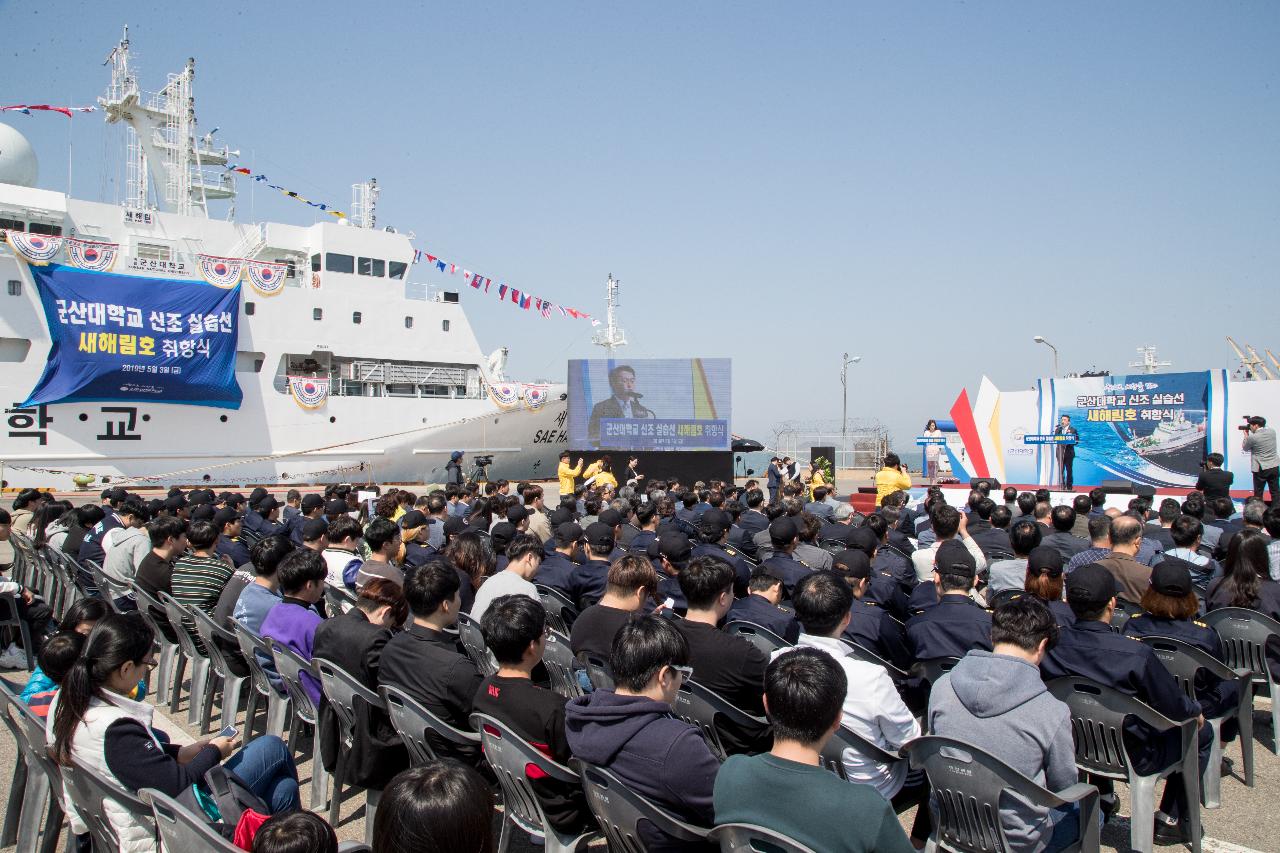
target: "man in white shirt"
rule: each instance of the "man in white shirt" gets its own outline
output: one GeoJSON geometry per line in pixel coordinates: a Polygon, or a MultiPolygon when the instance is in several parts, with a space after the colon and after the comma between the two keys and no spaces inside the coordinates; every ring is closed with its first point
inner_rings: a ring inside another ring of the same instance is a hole
{"type": "MultiPolygon", "coordinates": [[[[842,707],[842,726],[890,753],[896,753],[907,742],[921,734],[920,726],[903,702],[884,667],[850,656],[848,647],[838,639],[850,622],[854,596],[847,582],[835,572],[821,571],[806,575],[794,588],[792,599],[802,631],[795,646],[818,649],[832,656],[845,672],[849,684],[842,707]]],[[[847,749],[843,756],[844,767],[850,781],[871,785],[900,812],[919,803],[911,837],[923,842],[931,833],[927,804],[928,785],[922,773],[909,774],[907,760],[881,763],[847,749]]],[[[774,658],[787,653],[789,648],[774,652],[774,658]]]]}
{"type": "Polygon", "coordinates": [[[492,602],[501,596],[512,595],[522,595],[540,601],[540,597],[532,580],[536,575],[544,554],[544,545],[534,536],[527,533],[517,533],[512,539],[506,550],[508,561],[506,568],[485,580],[477,591],[469,614],[473,620],[480,620],[492,602]]]}
{"type": "Polygon", "coordinates": [[[986,560],[980,548],[967,533],[967,516],[945,502],[939,502],[930,512],[931,524],[937,540],[929,547],[916,550],[912,555],[917,581],[923,582],[931,579],[934,568],[935,556],[942,542],[957,538],[974,557],[978,572],[982,572],[987,566],[986,560]]]}

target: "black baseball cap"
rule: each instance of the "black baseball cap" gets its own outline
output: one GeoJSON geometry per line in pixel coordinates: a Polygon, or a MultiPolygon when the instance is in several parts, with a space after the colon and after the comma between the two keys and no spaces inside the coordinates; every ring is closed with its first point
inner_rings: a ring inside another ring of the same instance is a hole
{"type": "Polygon", "coordinates": [[[616,527],[623,522],[622,513],[611,507],[602,510],[598,516],[598,521],[612,527],[616,527]]]}
{"type": "Polygon", "coordinates": [[[523,506],[519,505],[513,505],[506,510],[506,519],[513,525],[517,525],[522,521],[529,517],[529,511],[523,506]]]}
{"type": "Polygon", "coordinates": [[[250,504],[254,504],[262,498],[268,495],[268,491],[262,487],[256,487],[251,492],[248,500],[250,504]]]}
{"type": "Polygon", "coordinates": [[[553,528],[558,528],[562,525],[568,522],[572,522],[576,520],[573,512],[569,509],[565,507],[558,507],[550,513],[549,521],[553,528]]]}
{"type": "Polygon", "coordinates": [[[1041,545],[1035,548],[1030,552],[1028,559],[1028,570],[1034,573],[1048,575],[1055,578],[1061,576],[1064,570],[1064,561],[1061,554],[1056,548],[1041,545]]]}
{"type": "Polygon", "coordinates": [[[173,511],[179,510],[187,508],[188,504],[185,498],[179,495],[169,498],[164,501],[164,508],[173,511]]]}
{"type": "Polygon", "coordinates": [[[317,508],[324,507],[325,503],[324,498],[317,494],[309,494],[302,497],[300,507],[304,513],[310,512],[317,508]]]}
{"type": "Polygon", "coordinates": [[[1069,603],[1079,603],[1085,605],[1104,605],[1120,591],[1120,587],[1115,578],[1107,568],[1097,563],[1091,563],[1077,568],[1067,575],[1066,586],[1067,599],[1069,603]]]}
{"type": "Polygon", "coordinates": [[[851,548],[859,550],[869,557],[880,546],[880,541],[871,528],[859,527],[850,531],[846,540],[851,548]]]}
{"type": "Polygon", "coordinates": [[[212,504],[199,504],[191,506],[190,517],[192,521],[212,521],[216,519],[217,511],[212,504]]]}
{"type": "Polygon", "coordinates": [[[328,526],[328,522],[322,518],[306,520],[302,528],[301,537],[304,542],[316,541],[322,536],[327,534],[328,526]]]}
{"type": "Polygon", "coordinates": [[[587,541],[590,545],[598,547],[612,547],[614,544],[614,528],[604,522],[598,521],[588,526],[586,530],[586,535],[587,541]]]}
{"type": "MultiPolygon", "coordinates": [[[[170,497],[179,496],[183,494],[183,492],[181,488],[177,486],[173,486],[167,491],[166,497],[170,497]]],[[[104,492],[104,496],[108,494],[108,492],[104,492]]]]}
{"type": "Polygon", "coordinates": [[[558,525],[555,529],[555,542],[561,547],[574,543],[582,539],[583,535],[583,530],[580,525],[573,521],[567,521],[558,525]]]}
{"type": "Polygon", "coordinates": [[[259,499],[256,504],[253,504],[254,509],[261,513],[269,512],[282,506],[281,502],[272,496],[268,495],[259,499]]]}
{"type": "Polygon", "coordinates": [[[1178,598],[1184,598],[1192,592],[1192,583],[1189,569],[1184,565],[1179,565],[1166,560],[1153,567],[1150,579],[1150,586],[1155,592],[1168,596],[1178,598]]]}
{"type": "Polygon", "coordinates": [[[703,530],[712,532],[717,536],[728,530],[732,527],[732,521],[728,514],[720,510],[712,508],[705,511],[702,515],[698,526],[703,530]]]}
{"type": "Polygon", "coordinates": [[[840,552],[833,557],[833,568],[839,572],[847,578],[864,579],[870,577],[871,571],[870,559],[864,551],[856,549],[847,549],[840,552]]]}
{"type": "Polygon", "coordinates": [[[775,519],[769,526],[769,533],[771,540],[781,542],[789,542],[797,537],[797,530],[795,525],[791,518],[785,516],[775,519]]]}
{"type": "Polygon", "coordinates": [[[402,529],[407,530],[420,528],[428,524],[428,520],[424,513],[418,510],[410,510],[403,515],[399,521],[399,525],[402,529]]]}
{"type": "Polygon", "coordinates": [[[337,516],[344,514],[349,510],[346,501],[336,499],[328,501],[325,505],[325,515],[337,516]]]}
{"type": "Polygon", "coordinates": [[[450,516],[443,522],[443,531],[446,537],[451,537],[462,533],[467,530],[467,525],[465,520],[458,516],[450,516]]]}
{"type": "Polygon", "coordinates": [[[976,559],[960,541],[952,539],[944,541],[937,550],[934,561],[935,569],[940,574],[945,574],[976,577],[977,568],[976,559]]]}
{"type": "Polygon", "coordinates": [[[674,563],[690,559],[692,551],[692,546],[688,537],[684,532],[672,531],[664,534],[657,542],[659,554],[674,563]]]}
{"type": "Polygon", "coordinates": [[[509,522],[500,522],[491,527],[490,534],[491,541],[495,549],[504,549],[510,542],[517,532],[515,525],[509,522]]]}
{"type": "Polygon", "coordinates": [[[242,515],[236,510],[228,507],[217,511],[213,517],[214,524],[221,530],[225,525],[241,519],[242,515]]]}
{"type": "Polygon", "coordinates": [[[202,490],[194,490],[188,494],[189,504],[193,506],[207,504],[212,505],[214,502],[213,495],[202,490]]]}

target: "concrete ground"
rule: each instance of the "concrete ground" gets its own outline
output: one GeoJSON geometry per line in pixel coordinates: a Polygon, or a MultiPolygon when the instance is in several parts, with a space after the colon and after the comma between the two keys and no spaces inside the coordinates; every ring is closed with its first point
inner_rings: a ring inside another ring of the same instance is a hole
{"type": "MultiPolygon", "coordinates": [[[[1240,742],[1229,745],[1225,754],[1234,761],[1233,775],[1222,780],[1222,808],[1201,811],[1206,835],[1204,850],[1214,853],[1235,853],[1280,849],[1280,815],[1273,811],[1276,791],[1280,791],[1280,758],[1271,752],[1272,739],[1269,708],[1265,701],[1259,700],[1255,714],[1255,788],[1244,787],[1240,742]]],[[[359,791],[344,798],[337,832],[340,840],[362,840],[365,832],[364,795],[359,791]]],[[[1121,802],[1120,815],[1107,824],[1102,834],[1103,850],[1128,851],[1128,817],[1127,786],[1116,785],[1121,802]]],[[[184,743],[194,739],[197,732],[186,724],[186,695],[184,691],[177,715],[169,715],[167,707],[157,710],[156,725],[169,733],[175,742],[184,743]]],[[[298,757],[304,807],[310,807],[310,783],[311,763],[305,749],[298,757]]],[[[16,750],[11,738],[0,736],[0,767],[14,767],[16,750]]],[[[510,849],[515,853],[541,850],[523,832],[515,831],[510,849]]],[[[0,774],[0,801],[7,797],[12,774],[0,774]]],[[[909,829],[914,812],[909,810],[900,816],[904,829],[909,829]]],[[[24,673],[11,671],[2,675],[17,683],[24,673]]],[[[499,831],[501,816],[495,812],[494,831],[499,831]]],[[[592,849],[605,849],[603,841],[592,843],[592,849]]],[[[219,720],[219,710],[215,706],[214,720],[219,720]]],[[[243,724],[243,710],[238,723],[243,724]]]]}

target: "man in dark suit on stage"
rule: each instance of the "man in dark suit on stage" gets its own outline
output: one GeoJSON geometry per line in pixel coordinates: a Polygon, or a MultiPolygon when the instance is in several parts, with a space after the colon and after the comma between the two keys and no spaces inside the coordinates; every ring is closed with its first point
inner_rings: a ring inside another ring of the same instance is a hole
{"type": "Polygon", "coordinates": [[[634,369],[628,365],[620,365],[609,371],[609,383],[613,394],[609,398],[601,401],[594,406],[588,423],[588,438],[598,444],[600,435],[600,420],[621,418],[634,419],[654,419],[654,413],[639,402],[642,396],[634,390],[636,377],[634,369]]]}
{"type": "MultiPolygon", "coordinates": [[[[1073,465],[1075,453],[1075,444],[1063,444],[1056,447],[1061,473],[1060,479],[1064,490],[1073,490],[1073,465]]],[[[1070,415],[1062,415],[1059,424],[1055,427],[1054,436],[1067,436],[1078,441],[1078,433],[1071,423],[1070,415]]]]}

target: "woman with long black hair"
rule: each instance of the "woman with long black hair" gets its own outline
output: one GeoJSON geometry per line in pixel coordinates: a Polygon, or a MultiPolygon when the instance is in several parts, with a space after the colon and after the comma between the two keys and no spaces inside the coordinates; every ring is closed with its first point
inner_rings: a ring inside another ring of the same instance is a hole
{"type": "MultiPolygon", "coordinates": [[[[1280,584],[1271,579],[1267,540],[1262,531],[1245,527],[1231,539],[1222,577],[1211,582],[1208,588],[1207,610],[1236,607],[1257,611],[1274,619],[1280,620],[1280,584]]],[[[1267,641],[1266,654],[1273,677],[1280,678],[1280,641],[1273,637],[1267,641]]]]}
{"type": "MultiPolygon", "coordinates": [[[[205,738],[183,747],[174,746],[163,732],[152,728],[153,706],[127,697],[156,664],[152,629],[136,614],[108,614],[96,624],[85,642],[83,654],[65,677],[50,712],[48,739],[54,760],[70,773],[72,757],[130,791],[153,787],[174,798],[180,798],[193,786],[200,787],[206,771],[222,763],[277,814],[300,808],[297,774],[291,755],[281,738],[262,735],[235,753],[236,737],[205,738]]],[[[109,800],[103,806],[125,852],[148,853],[156,849],[154,832],[109,800]]],[[[81,833],[85,827],[75,822],[74,829],[81,833]]]]}

